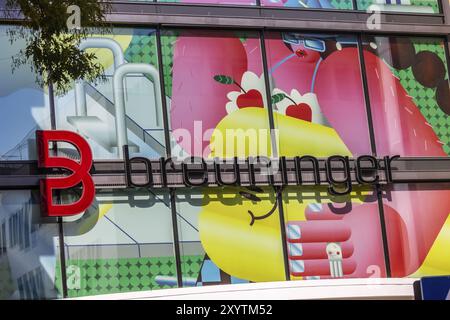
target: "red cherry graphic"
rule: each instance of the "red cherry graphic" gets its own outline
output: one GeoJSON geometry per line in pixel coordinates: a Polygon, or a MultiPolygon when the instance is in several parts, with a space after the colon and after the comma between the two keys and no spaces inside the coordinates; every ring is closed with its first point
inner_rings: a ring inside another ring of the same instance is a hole
{"type": "Polygon", "coordinates": [[[304,103],[301,103],[297,105],[290,105],[286,110],[286,115],[306,121],[312,122],[312,112],[311,108],[308,104],[304,103]]]}
{"type": "Polygon", "coordinates": [[[240,95],[237,99],[237,105],[239,108],[254,107],[259,107],[263,108],[264,106],[263,100],[262,96],[260,92],[254,89],[253,89],[251,90],[250,90],[246,93],[240,95]]]}

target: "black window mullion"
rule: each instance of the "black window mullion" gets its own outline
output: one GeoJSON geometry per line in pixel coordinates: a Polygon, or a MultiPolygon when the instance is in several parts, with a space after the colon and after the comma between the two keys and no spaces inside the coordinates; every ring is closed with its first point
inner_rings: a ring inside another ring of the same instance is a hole
{"type": "MultiPolygon", "coordinates": [[[[166,149],[166,157],[171,159],[170,121],[169,123],[168,107],[166,96],[166,91],[164,73],[164,64],[162,52],[161,30],[159,25],[156,30],[156,38],[158,61],[158,66],[160,82],[160,89],[161,95],[163,120],[166,149]]],[[[181,253],[179,235],[177,215],[176,196],[176,190],[172,187],[169,191],[170,195],[172,227],[174,247],[175,263],[176,266],[177,282],[178,287],[183,287],[181,253]]]]}
{"type": "MultiPolygon", "coordinates": [[[[271,136],[272,157],[277,158],[278,156],[278,147],[276,139],[275,130],[275,124],[273,111],[272,98],[271,94],[272,90],[270,83],[269,77],[270,77],[268,70],[267,53],[265,39],[265,31],[261,29],[260,34],[260,41],[265,85],[266,96],[268,104],[267,108],[268,110],[268,114],[271,136]]],[[[290,271],[289,264],[287,247],[286,228],[284,213],[282,192],[282,188],[275,188],[276,196],[276,200],[278,203],[279,218],[280,222],[281,237],[283,256],[283,261],[285,272],[285,277],[288,282],[290,279],[290,271]]]]}
{"type": "MultiPolygon", "coordinates": [[[[377,157],[376,141],[373,123],[373,119],[371,109],[371,103],[370,99],[368,82],[367,78],[365,61],[363,47],[362,35],[358,34],[357,41],[360,65],[362,83],[363,87],[369,132],[370,141],[372,153],[373,157],[377,157]]],[[[380,185],[381,184],[377,184],[374,191],[377,195],[377,200],[378,204],[382,238],[383,247],[384,253],[385,265],[387,277],[391,277],[391,269],[390,258],[387,235],[387,231],[384,211],[382,195],[382,189],[380,185]]]]}
{"type": "MultiPolygon", "coordinates": [[[[63,298],[67,298],[68,296],[67,280],[66,259],[64,245],[64,233],[63,220],[60,216],[58,219],[57,217],[59,247],[60,261],[61,281],[63,298]]],[[[51,130],[57,130],[56,117],[55,100],[54,89],[53,84],[50,83],[49,88],[49,104],[50,108],[51,130]]],[[[57,149],[57,143],[53,143],[53,149],[56,153],[57,149]]],[[[57,194],[57,199],[58,203],[61,199],[61,196],[59,192],[57,194]]]]}

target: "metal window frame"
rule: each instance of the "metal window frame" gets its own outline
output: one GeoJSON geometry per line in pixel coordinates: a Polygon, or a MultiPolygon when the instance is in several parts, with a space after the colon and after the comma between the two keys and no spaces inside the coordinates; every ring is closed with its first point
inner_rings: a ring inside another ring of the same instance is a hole
{"type": "MultiPolygon", "coordinates": [[[[363,47],[363,34],[357,34],[359,62],[361,75],[361,79],[363,87],[364,97],[366,109],[366,114],[369,132],[369,138],[373,156],[377,157],[378,153],[377,152],[375,133],[371,108],[371,102],[369,92],[369,86],[367,78],[367,73],[363,47]]],[[[376,184],[374,188],[377,196],[377,200],[380,223],[383,248],[385,269],[387,277],[391,277],[391,267],[386,224],[380,184],[376,184]]]]}
{"type": "MultiPolygon", "coordinates": [[[[337,32],[349,31],[356,32],[372,32],[365,23],[371,14],[361,10],[347,10],[304,8],[292,8],[259,6],[199,4],[152,2],[113,1],[112,6],[112,11],[107,18],[110,23],[120,25],[133,25],[152,24],[164,26],[182,26],[186,27],[201,26],[207,27],[260,28],[298,29],[321,30],[327,31],[331,29],[337,32]]],[[[395,12],[381,12],[382,28],[377,32],[388,33],[393,32],[423,34],[438,34],[443,35],[450,34],[449,5],[445,0],[438,0],[442,13],[434,14],[395,12]]],[[[16,22],[20,24],[20,19],[12,20],[1,15],[2,10],[0,5],[0,23],[16,22]]]]}
{"type": "MultiPolygon", "coordinates": [[[[200,4],[170,3],[162,3],[150,2],[146,3],[124,2],[115,2],[113,12],[108,16],[109,22],[117,24],[160,24],[164,26],[182,26],[186,27],[199,26],[217,27],[266,28],[323,30],[362,32],[372,32],[365,23],[371,14],[360,10],[335,10],[286,8],[258,6],[243,6],[200,4]]],[[[450,33],[444,5],[444,13],[434,14],[387,12],[381,13],[382,28],[379,32],[387,33],[391,32],[425,34],[446,34],[450,33]]]]}
{"type": "MultiPolygon", "coordinates": [[[[169,111],[167,100],[164,72],[164,61],[162,51],[163,50],[161,40],[161,29],[158,25],[155,32],[158,58],[158,68],[159,72],[161,97],[163,112],[164,133],[166,152],[167,157],[171,157],[171,144],[169,128],[170,128],[169,117],[168,113],[169,111]]],[[[174,252],[178,287],[183,287],[181,252],[178,227],[177,207],[176,198],[176,189],[172,188],[169,190],[172,227],[174,246],[174,252]]]]}

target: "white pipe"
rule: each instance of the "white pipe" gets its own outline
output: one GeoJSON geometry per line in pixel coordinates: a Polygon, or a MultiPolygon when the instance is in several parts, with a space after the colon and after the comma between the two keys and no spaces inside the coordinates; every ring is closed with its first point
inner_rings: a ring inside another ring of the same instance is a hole
{"type": "MultiPolygon", "coordinates": [[[[122,48],[119,43],[112,39],[106,38],[87,38],[89,39],[82,40],[78,48],[83,51],[90,48],[109,49],[113,53],[114,61],[114,68],[115,70],[119,67],[125,63],[125,60],[122,48]]],[[[87,116],[87,105],[86,96],[84,88],[84,80],[77,80],[75,84],[75,93],[76,115],[79,116],[87,116]]]]}
{"type": "Polygon", "coordinates": [[[123,146],[128,144],[127,130],[126,125],[125,98],[124,95],[123,82],[126,75],[132,73],[145,74],[149,76],[153,82],[156,101],[156,117],[159,118],[158,110],[162,107],[161,92],[159,84],[160,82],[158,70],[149,64],[135,63],[128,63],[120,66],[116,69],[113,80],[113,87],[115,107],[116,115],[115,114],[117,142],[119,158],[123,158],[123,146]]]}

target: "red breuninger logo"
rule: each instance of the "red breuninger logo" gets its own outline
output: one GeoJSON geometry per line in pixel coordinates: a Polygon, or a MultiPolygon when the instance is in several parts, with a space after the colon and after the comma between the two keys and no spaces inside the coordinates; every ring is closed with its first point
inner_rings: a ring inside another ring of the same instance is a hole
{"type": "Polygon", "coordinates": [[[56,130],[52,131],[36,131],[36,136],[38,155],[38,168],[61,168],[69,170],[73,173],[66,177],[45,178],[40,181],[41,205],[41,214],[46,217],[62,217],[73,216],[81,213],[88,209],[94,201],[95,193],[95,185],[90,173],[93,162],[93,156],[89,145],[83,137],[73,132],[67,131],[56,130]],[[66,157],[50,156],[49,151],[49,142],[64,142],[72,144],[78,150],[80,157],[80,161],[75,161],[66,157]],[[71,204],[54,204],[53,191],[72,188],[82,183],[82,193],[78,201],[71,204]]]}

